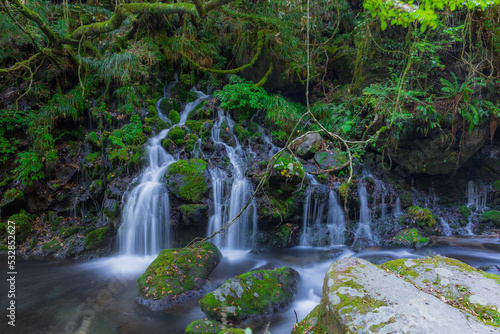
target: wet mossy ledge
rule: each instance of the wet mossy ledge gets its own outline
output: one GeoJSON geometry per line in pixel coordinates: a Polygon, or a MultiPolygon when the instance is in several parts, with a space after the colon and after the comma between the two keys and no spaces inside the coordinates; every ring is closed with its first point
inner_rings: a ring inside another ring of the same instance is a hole
{"type": "Polygon", "coordinates": [[[200,159],[193,159],[189,160],[180,160],[171,164],[168,168],[166,178],[166,182],[169,192],[179,199],[191,203],[202,203],[207,194],[208,190],[206,178],[206,173],[207,163],[200,159]]]}
{"type": "Polygon", "coordinates": [[[215,290],[209,293],[202,298],[199,303],[202,310],[210,319],[219,320],[224,319],[238,321],[270,314],[283,308],[293,301],[300,279],[298,272],[288,266],[274,270],[263,270],[253,271],[240,275],[228,280],[215,290]]]}
{"type": "Polygon", "coordinates": [[[411,259],[399,259],[377,266],[365,260],[356,258],[344,258],[331,264],[325,276],[321,302],[310,314],[294,326],[293,334],[318,333],[463,333],[465,328],[472,333],[500,333],[500,280],[497,276],[485,273],[454,259],[438,256],[429,258],[411,259]]]}
{"type": "Polygon", "coordinates": [[[138,304],[143,305],[154,311],[159,311],[168,308],[188,299],[192,298],[201,293],[200,291],[205,284],[210,274],[220,262],[222,255],[216,246],[208,242],[204,242],[190,248],[164,249],[148,267],[144,273],[137,280],[137,288],[138,296],[136,300],[138,304]]]}

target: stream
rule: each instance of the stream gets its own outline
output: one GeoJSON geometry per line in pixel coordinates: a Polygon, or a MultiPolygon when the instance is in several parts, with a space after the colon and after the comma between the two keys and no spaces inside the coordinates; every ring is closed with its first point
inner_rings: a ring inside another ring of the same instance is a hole
{"type": "MultiPolygon", "coordinates": [[[[153,260],[154,256],[117,255],[112,257],[86,261],[78,260],[18,260],[17,290],[16,295],[17,323],[14,332],[19,333],[128,333],[165,333],[172,334],[183,333],[189,322],[206,317],[198,306],[198,299],[194,299],[164,311],[152,312],[135,304],[136,279],[153,260]]],[[[224,258],[211,275],[211,279],[205,288],[205,292],[211,291],[228,278],[254,269],[273,269],[277,267],[291,266],[301,274],[301,282],[295,302],[280,312],[265,318],[243,324],[257,331],[268,323],[270,332],[274,334],[290,333],[296,319],[301,320],[319,303],[324,274],[332,261],[343,257],[354,256],[363,258],[378,264],[397,258],[415,258],[438,254],[458,259],[475,267],[487,267],[486,271],[500,275],[500,237],[434,237],[432,245],[419,249],[391,249],[375,248],[356,253],[346,246],[322,247],[297,247],[277,249],[265,249],[253,254],[245,250],[223,250],[224,258]],[[329,258],[325,259],[325,252],[329,253],[329,258]]],[[[2,279],[1,290],[7,292],[7,281],[2,279]]],[[[6,256],[2,254],[1,261],[7,261],[6,256]]],[[[3,319],[6,313],[5,308],[2,312],[3,319]]]]}

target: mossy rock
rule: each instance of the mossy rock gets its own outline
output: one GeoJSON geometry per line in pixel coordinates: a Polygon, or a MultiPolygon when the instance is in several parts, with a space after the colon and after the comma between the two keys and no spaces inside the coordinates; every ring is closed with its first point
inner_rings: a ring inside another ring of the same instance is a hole
{"type": "Polygon", "coordinates": [[[109,228],[100,228],[88,233],[88,234],[85,238],[84,245],[85,243],[85,249],[89,250],[93,250],[105,247],[107,243],[110,231],[109,228]]]}
{"type": "Polygon", "coordinates": [[[42,252],[43,252],[46,254],[50,254],[54,253],[58,251],[62,248],[62,244],[60,242],[57,238],[53,238],[48,242],[44,244],[41,248],[42,252]]]}
{"type": "Polygon", "coordinates": [[[159,106],[162,113],[166,115],[171,110],[180,110],[180,103],[174,98],[163,98],[161,101],[159,106]]]}
{"type": "Polygon", "coordinates": [[[162,310],[194,297],[199,294],[209,275],[221,260],[222,255],[218,249],[212,243],[204,242],[190,248],[168,249],[163,250],[153,262],[148,267],[144,273],[137,280],[138,303],[147,307],[154,311],[162,310]]]}
{"type": "Polygon", "coordinates": [[[114,199],[106,199],[103,206],[104,210],[103,211],[106,216],[111,219],[116,218],[119,216],[120,212],[118,204],[118,201],[114,199]]]}
{"type": "Polygon", "coordinates": [[[294,297],[300,278],[299,274],[293,269],[288,267],[272,270],[263,270],[253,271],[240,275],[228,280],[218,288],[201,299],[199,303],[202,310],[209,318],[219,320],[223,318],[230,320],[243,320],[248,318],[257,317],[271,313],[280,309],[291,303],[294,297]]]}
{"type": "Polygon", "coordinates": [[[15,188],[10,188],[3,194],[3,198],[0,204],[0,208],[3,214],[9,214],[17,212],[26,206],[25,198],[23,191],[15,188]]]}
{"type": "Polygon", "coordinates": [[[184,138],[187,133],[181,128],[177,126],[175,127],[173,127],[168,133],[167,137],[173,141],[175,142],[177,140],[184,139],[184,138]]]}
{"type": "Polygon", "coordinates": [[[433,228],[436,224],[436,220],[434,216],[430,210],[426,208],[422,208],[417,206],[412,206],[407,209],[405,214],[399,217],[400,223],[405,224],[411,226],[416,226],[422,228],[433,228]]]}
{"type": "Polygon", "coordinates": [[[283,153],[274,161],[272,161],[272,166],[271,173],[269,181],[269,185],[274,189],[279,189],[283,191],[288,193],[296,190],[297,185],[303,182],[305,175],[305,170],[303,164],[297,159],[293,156],[287,153],[283,153]]]}
{"type": "Polygon", "coordinates": [[[217,334],[226,329],[228,329],[228,326],[216,321],[205,319],[201,319],[203,320],[198,320],[194,321],[188,325],[185,331],[185,334],[217,334]]]}
{"type": "Polygon", "coordinates": [[[460,207],[459,206],[458,212],[460,213],[463,218],[468,219],[471,213],[472,212],[470,208],[464,205],[460,207]]]}
{"type": "Polygon", "coordinates": [[[13,221],[15,223],[16,239],[18,241],[24,241],[32,231],[33,219],[31,215],[24,210],[22,210],[17,214],[13,214],[15,215],[10,216],[9,221],[13,221]]]}
{"type": "Polygon", "coordinates": [[[200,159],[192,159],[190,160],[180,160],[170,165],[167,172],[166,179],[167,187],[172,194],[179,199],[183,200],[190,203],[202,203],[208,191],[205,178],[207,163],[200,159]]]}
{"type": "Polygon", "coordinates": [[[500,279],[498,275],[489,274],[468,265],[458,260],[440,256],[411,259],[400,259],[387,262],[381,267],[396,274],[424,291],[457,308],[468,313],[478,321],[491,326],[500,327],[500,287],[500,279]]]}
{"type": "Polygon", "coordinates": [[[180,121],[180,116],[178,112],[174,110],[170,110],[168,114],[168,117],[173,124],[178,124],[180,121]]]}
{"type": "Polygon", "coordinates": [[[208,210],[208,206],[201,204],[189,204],[185,205],[181,205],[181,212],[182,222],[187,225],[195,224],[199,224],[207,219],[206,215],[208,210]]]}
{"type": "Polygon", "coordinates": [[[314,159],[321,169],[325,170],[335,168],[340,166],[348,161],[347,155],[342,154],[340,150],[334,150],[332,151],[316,152],[314,155],[314,159]]]}
{"type": "Polygon", "coordinates": [[[429,243],[430,239],[426,237],[423,237],[420,233],[415,227],[411,229],[406,229],[399,232],[396,235],[393,239],[396,247],[410,247],[419,248],[424,246],[429,243]]]}
{"type": "MultiPolygon", "coordinates": [[[[472,328],[478,332],[484,333],[499,332],[493,325],[464,313],[461,307],[448,297],[442,296],[434,297],[432,290],[438,289],[422,280],[423,285],[414,283],[420,272],[416,264],[421,259],[400,259],[397,265],[389,262],[381,268],[363,259],[351,257],[341,259],[333,263],[326,272],[323,287],[321,302],[305,319],[295,326],[293,334],[307,333],[462,333],[464,328],[472,328]],[[405,267],[402,271],[394,270],[400,263],[405,267]]],[[[423,273],[428,272],[435,276],[448,277],[448,286],[455,289],[455,283],[450,280],[454,274],[466,278],[469,282],[476,281],[477,274],[471,279],[466,277],[471,273],[468,268],[460,267],[453,269],[444,266],[432,257],[429,261],[437,262],[421,269],[423,273]]],[[[494,303],[500,303],[494,281],[488,280],[486,289],[494,289],[495,294],[489,299],[494,303]]]]}
{"type": "Polygon", "coordinates": [[[491,223],[500,228],[500,211],[496,210],[492,210],[482,213],[481,218],[481,222],[487,223],[491,223]]]}

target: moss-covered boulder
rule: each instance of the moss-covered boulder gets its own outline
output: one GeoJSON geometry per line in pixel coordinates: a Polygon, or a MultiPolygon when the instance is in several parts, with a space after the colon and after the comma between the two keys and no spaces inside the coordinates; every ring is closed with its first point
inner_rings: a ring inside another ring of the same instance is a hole
{"type": "Polygon", "coordinates": [[[206,171],[207,163],[200,159],[192,159],[190,160],[180,160],[170,165],[167,172],[166,179],[167,187],[171,194],[172,194],[179,199],[191,203],[202,203],[202,202],[208,191],[207,183],[205,178],[206,176],[206,171]]]}
{"type": "Polygon", "coordinates": [[[481,221],[487,223],[491,223],[497,227],[500,228],[500,211],[496,210],[492,210],[482,213],[481,217],[481,221]]]}
{"type": "Polygon", "coordinates": [[[269,184],[272,189],[282,191],[288,193],[295,191],[298,184],[302,183],[305,177],[305,170],[303,165],[298,159],[291,155],[287,153],[283,153],[274,161],[272,161],[271,176],[270,174],[269,184]]]}
{"type": "Polygon", "coordinates": [[[394,247],[410,247],[419,248],[424,246],[428,244],[430,240],[428,237],[423,237],[416,227],[411,229],[406,229],[398,232],[387,245],[394,247]]]}
{"type": "Polygon", "coordinates": [[[53,238],[48,242],[44,244],[41,248],[42,252],[48,255],[54,253],[58,251],[62,248],[62,244],[57,238],[53,238]]]}
{"type": "Polygon", "coordinates": [[[314,155],[314,159],[315,161],[321,169],[325,170],[338,167],[346,163],[348,160],[347,156],[342,154],[339,150],[335,150],[331,151],[327,151],[317,152],[314,155]]]}
{"type": "Polygon", "coordinates": [[[295,146],[296,154],[300,157],[304,159],[309,159],[313,157],[315,153],[319,151],[323,143],[321,136],[317,133],[312,133],[305,136],[301,140],[296,141],[295,146]]]}
{"type": "Polygon", "coordinates": [[[32,215],[31,215],[24,210],[21,210],[20,212],[11,216],[8,220],[15,223],[16,241],[24,241],[32,231],[33,219],[32,215]]]}
{"type": "Polygon", "coordinates": [[[201,299],[199,303],[202,310],[209,318],[219,320],[223,318],[230,320],[240,320],[269,314],[286,306],[293,300],[298,284],[300,278],[298,272],[291,268],[287,267],[273,270],[263,270],[253,271],[240,275],[228,280],[218,288],[201,299]]]}
{"type": "Polygon", "coordinates": [[[185,331],[185,334],[217,334],[224,330],[230,328],[228,326],[216,321],[204,319],[194,321],[188,325],[185,331]]]}
{"type": "Polygon", "coordinates": [[[88,233],[88,234],[85,238],[84,244],[86,250],[94,250],[105,247],[106,246],[110,236],[110,232],[109,228],[100,228],[88,233]]]}
{"type": "Polygon", "coordinates": [[[206,282],[207,278],[223,257],[219,250],[211,243],[205,242],[189,248],[169,249],[163,250],[153,262],[148,267],[144,273],[137,280],[138,303],[147,307],[154,311],[162,310],[198,295],[199,291],[206,282]]]}
{"type": "Polygon", "coordinates": [[[426,208],[422,208],[418,206],[412,206],[407,209],[405,214],[399,217],[399,222],[408,226],[416,226],[422,228],[433,228],[436,224],[436,220],[434,216],[430,210],[426,208]]]}
{"type": "MultiPolygon", "coordinates": [[[[471,315],[453,300],[443,296],[434,296],[432,290],[440,287],[422,279],[422,286],[414,286],[414,278],[419,276],[420,270],[414,270],[418,265],[416,260],[402,259],[395,263],[388,263],[385,268],[381,268],[365,260],[356,258],[343,258],[330,266],[325,276],[321,303],[304,319],[294,326],[293,334],[315,333],[463,333],[465,328],[470,333],[500,333],[492,322],[487,322],[471,315]],[[402,266],[406,269],[396,270],[402,266]],[[410,282],[402,278],[408,278],[410,282]]],[[[484,291],[492,291],[491,299],[476,299],[489,304],[495,297],[499,302],[500,287],[497,280],[483,276],[474,269],[456,261],[455,269],[450,269],[447,264],[433,258],[420,272],[435,274],[433,279],[439,282],[439,278],[456,276],[459,280],[453,282],[449,279],[450,288],[464,284],[463,280],[468,280],[470,285],[475,285],[482,290],[481,284],[472,283],[477,279],[484,278],[484,291]]]]}

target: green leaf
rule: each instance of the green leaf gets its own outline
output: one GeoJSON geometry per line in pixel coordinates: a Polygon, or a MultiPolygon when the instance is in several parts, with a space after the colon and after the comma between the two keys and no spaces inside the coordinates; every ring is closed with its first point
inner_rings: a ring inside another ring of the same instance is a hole
{"type": "Polygon", "coordinates": [[[381,23],[381,30],[384,31],[387,27],[387,22],[384,20],[382,20],[381,23]]]}

